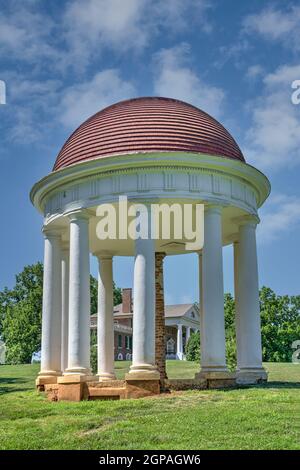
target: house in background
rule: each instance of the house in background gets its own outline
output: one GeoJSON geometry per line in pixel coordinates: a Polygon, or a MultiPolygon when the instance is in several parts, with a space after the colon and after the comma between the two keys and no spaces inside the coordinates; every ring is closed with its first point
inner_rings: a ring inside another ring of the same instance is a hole
{"type": "MultiPolygon", "coordinates": [[[[184,359],[185,346],[191,333],[199,330],[200,321],[199,312],[199,307],[195,304],[178,304],[174,305],[165,305],[165,312],[166,336],[166,359],[184,359]]],[[[131,288],[122,289],[122,303],[114,307],[114,354],[115,360],[131,360],[132,356],[133,301],[131,288]]],[[[91,329],[97,329],[97,314],[91,315],[91,329]]]]}

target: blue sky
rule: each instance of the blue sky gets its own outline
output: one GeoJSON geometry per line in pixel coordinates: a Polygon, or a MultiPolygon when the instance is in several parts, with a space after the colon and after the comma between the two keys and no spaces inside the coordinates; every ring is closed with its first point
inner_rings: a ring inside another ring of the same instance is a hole
{"type": "MultiPolygon", "coordinates": [[[[298,2],[275,1],[197,0],[51,0],[0,0],[0,79],[7,83],[7,105],[0,105],[0,193],[1,199],[0,288],[13,285],[15,275],[27,264],[43,259],[43,240],[40,232],[42,218],[31,205],[28,194],[32,185],[51,170],[58,151],[72,130],[90,115],[113,102],[136,96],[160,95],[173,97],[193,103],[219,119],[237,140],[248,162],[265,172],[272,184],[272,195],[260,213],[262,221],[258,230],[260,284],[268,285],[279,293],[299,294],[300,238],[300,107],[291,103],[291,83],[300,77],[299,51],[300,7],[298,2]]],[[[197,258],[192,255],[167,258],[165,273],[166,299],[168,303],[197,301],[197,258]]],[[[131,286],[133,260],[115,259],[115,280],[119,286],[131,286]]],[[[224,251],[224,269],[225,291],[232,290],[232,250],[227,247],[224,251]]],[[[95,274],[96,265],[93,261],[91,270],[95,274]]]]}

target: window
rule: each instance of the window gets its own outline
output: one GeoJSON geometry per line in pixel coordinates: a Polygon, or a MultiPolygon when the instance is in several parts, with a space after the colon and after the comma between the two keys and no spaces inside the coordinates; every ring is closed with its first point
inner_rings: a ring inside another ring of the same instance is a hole
{"type": "Polygon", "coordinates": [[[122,335],[118,335],[118,348],[122,348],[122,335]]]}
{"type": "Polygon", "coordinates": [[[126,349],[132,349],[132,337],[128,336],[126,336],[125,339],[125,345],[126,349]]]}
{"type": "Polygon", "coordinates": [[[175,352],[175,342],[173,338],[169,338],[167,341],[167,354],[174,354],[175,352]]]}

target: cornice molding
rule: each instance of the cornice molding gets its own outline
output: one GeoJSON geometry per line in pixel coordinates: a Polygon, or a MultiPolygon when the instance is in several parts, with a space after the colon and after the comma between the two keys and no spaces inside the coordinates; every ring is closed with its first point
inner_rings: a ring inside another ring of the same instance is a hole
{"type": "MultiPolygon", "coordinates": [[[[172,173],[189,173],[191,192],[196,185],[198,175],[209,173],[216,176],[216,186],[218,186],[217,176],[234,178],[244,184],[252,187],[259,207],[269,195],[270,189],[270,184],[268,180],[260,171],[245,163],[225,157],[179,152],[164,153],[132,154],[92,160],[66,168],[50,174],[35,184],[30,193],[32,203],[42,212],[44,203],[55,192],[72,186],[75,197],[78,192],[78,186],[88,179],[93,180],[135,174],[140,174],[139,181],[140,190],[147,186],[147,175],[158,172],[166,172],[170,192],[177,189],[172,181],[172,173]]],[[[119,193],[119,183],[115,180],[113,192],[119,193]]],[[[94,192],[97,192],[97,183],[94,183],[94,192]]]]}

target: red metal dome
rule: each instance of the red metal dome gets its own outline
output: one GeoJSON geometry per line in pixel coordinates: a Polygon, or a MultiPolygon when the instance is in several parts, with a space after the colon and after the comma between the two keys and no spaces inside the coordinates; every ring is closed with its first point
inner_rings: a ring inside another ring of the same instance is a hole
{"type": "Polygon", "coordinates": [[[187,103],[175,99],[156,97],[149,97],[145,98],[138,98],[120,102],[103,109],[91,117],[78,127],[65,143],[57,157],[53,170],[58,170],[84,161],[116,155],[135,153],[164,152],[189,152],[220,156],[238,160],[245,161],[242,153],[236,142],[224,127],[212,117],[203,111],[187,103]]]}

